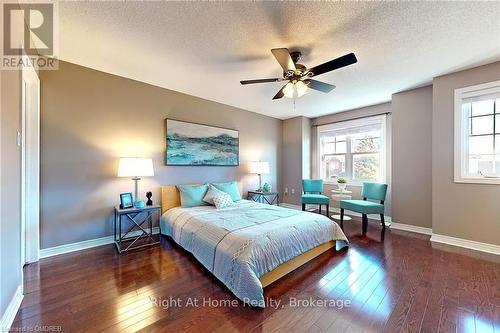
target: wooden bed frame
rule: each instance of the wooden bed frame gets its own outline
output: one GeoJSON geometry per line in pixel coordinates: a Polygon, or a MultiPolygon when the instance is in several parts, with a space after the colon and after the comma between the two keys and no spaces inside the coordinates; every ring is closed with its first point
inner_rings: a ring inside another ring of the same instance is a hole
{"type": "MultiPolygon", "coordinates": [[[[318,246],[284,263],[260,277],[261,284],[264,288],[296,269],[323,253],[336,246],[336,241],[333,240],[318,246]]],[[[180,195],[176,186],[170,185],[161,187],[161,210],[162,214],[168,210],[180,206],[180,195]]]]}

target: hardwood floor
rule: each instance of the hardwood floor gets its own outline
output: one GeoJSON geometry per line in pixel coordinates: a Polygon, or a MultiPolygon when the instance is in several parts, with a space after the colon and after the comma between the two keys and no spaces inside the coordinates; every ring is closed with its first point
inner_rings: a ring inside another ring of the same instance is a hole
{"type": "Polygon", "coordinates": [[[367,237],[361,236],[361,222],[356,219],[345,223],[346,234],[351,241],[349,248],[338,251],[329,251],[265,289],[265,296],[279,304],[278,308],[270,306],[263,310],[245,306],[240,302],[190,255],[167,238],[162,237],[161,246],[118,255],[112,245],[77,252],[44,259],[25,268],[25,296],[12,328],[23,329],[47,325],[49,329],[66,332],[128,331],[161,332],[375,332],[500,332],[500,266],[498,257],[443,246],[433,247],[426,236],[387,229],[383,243],[377,222],[370,221],[367,237]],[[337,307],[294,307],[293,300],[333,300],[350,301],[352,305],[341,309],[337,307]],[[191,306],[185,303],[190,299],[209,302],[234,302],[237,306],[191,306]],[[172,305],[166,308],[157,305],[172,305]]]}

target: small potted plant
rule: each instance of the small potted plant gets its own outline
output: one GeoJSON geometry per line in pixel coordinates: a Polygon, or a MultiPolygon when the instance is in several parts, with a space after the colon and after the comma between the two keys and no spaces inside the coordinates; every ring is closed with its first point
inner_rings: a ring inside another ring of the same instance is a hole
{"type": "Polygon", "coordinates": [[[337,180],[338,185],[338,189],[342,192],[344,192],[346,189],[347,184],[347,180],[346,179],[342,177],[338,177],[337,180]]]}

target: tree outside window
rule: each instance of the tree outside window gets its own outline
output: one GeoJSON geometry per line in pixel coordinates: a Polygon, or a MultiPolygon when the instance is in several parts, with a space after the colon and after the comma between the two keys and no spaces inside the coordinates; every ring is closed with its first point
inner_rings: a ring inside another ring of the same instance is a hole
{"type": "Polygon", "coordinates": [[[363,122],[359,121],[333,124],[333,128],[319,128],[319,147],[320,157],[319,161],[321,178],[326,181],[335,182],[337,177],[342,177],[347,178],[353,183],[361,183],[365,181],[383,181],[383,164],[381,160],[384,156],[383,149],[384,128],[383,123],[384,119],[377,117],[376,120],[368,118],[363,122]]]}

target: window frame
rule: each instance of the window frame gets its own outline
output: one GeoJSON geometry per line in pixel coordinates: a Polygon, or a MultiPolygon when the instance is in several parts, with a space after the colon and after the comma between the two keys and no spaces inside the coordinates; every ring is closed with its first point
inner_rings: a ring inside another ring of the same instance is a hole
{"type": "MultiPolygon", "coordinates": [[[[462,107],[464,99],[469,99],[486,95],[495,94],[500,94],[500,80],[482,84],[455,89],[454,94],[454,183],[461,183],[488,184],[495,184],[500,185],[500,178],[490,178],[479,175],[467,174],[469,160],[468,159],[469,154],[467,141],[469,137],[469,116],[464,113],[462,107]]],[[[493,121],[495,125],[496,118],[493,115],[493,121]]],[[[493,140],[496,139],[494,134],[493,140]]]]}
{"type": "Polygon", "coordinates": [[[346,173],[351,172],[352,174],[346,177],[350,186],[361,186],[364,181],[357,181],[351,178],[354,176],[353,157],[365,154],[373,154],[373,152],[364,152],[352,153],[352,138],[346,138],[346,153],[322,154],[321,141],[322,133],[332,131],[345,129],[367,125],[377,124],[381,124],[380,147],[379,153],[380,155],[380,177],[382,178],[373,181],[387,183],[387,140],[387,134],[386,130],[387,124],[387,114],[369,116],[357,119],[342,121],[324,125],[317,126],[317,171],[318,177],[322,179],[327,184],[336,184],[335,181],[323,179],[323,172],[322,156],[339,155],[345,155],[346,173]]]}

